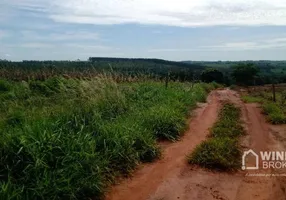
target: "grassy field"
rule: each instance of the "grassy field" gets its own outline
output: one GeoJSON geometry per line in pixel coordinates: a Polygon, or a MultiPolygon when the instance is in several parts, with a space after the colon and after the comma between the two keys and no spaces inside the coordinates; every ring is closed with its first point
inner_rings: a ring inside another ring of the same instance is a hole
{"type": "Polygon", "coordinates": [[[273,124],[285,124],[286,122],[286,90],[286,86],[278,87],[276,94],[276,102],[273,101],[273,94],[270,86],[266,87],[258,87],[252,88],[250,92],[249,93],[244,95],[242,98],[245,102],[252,103],[258,103],[262,104],[263,113],[267,115],[267,120],[273,124]]]}
{"type": "Polygon", "coordinates": [[[241,125],[240,116],[240,109],[233,104],[229,103],[225,103],[221,111],[220,112],[218,121],[215,124],[210,131],[209,139],[200,144],[188,157],[189,164],[196,164],[206,168],[220,170],[224,170],[228,171],[237,169],[240,165],[241,152],[238,141],[238,138],[244,134],[244,130],[241,125]]]}
{"type": "Polygon", "coordinates": [[[42,81],[30,81],[14,82],[0,79],[0,199],[86,199],[90,197],[101,198],[109,184],[113,184],[118,176],[127,175],[141,162],[150,162],[160,156],[160,150],[155,142],[160,139],[176,140],[180,137],[186,127],[186,120],[191,109],[195,108],[196,102],[205,101],[207,93],[215,88],[215,84],[205,84],[201,83],[193,85],[189,83],[170,82],[167,90],[163,82],[144,81],[129,83],[116,83],[110,77],[102,75],[89,80],[79,79],[68,79],[56,77],[42,81]]]}

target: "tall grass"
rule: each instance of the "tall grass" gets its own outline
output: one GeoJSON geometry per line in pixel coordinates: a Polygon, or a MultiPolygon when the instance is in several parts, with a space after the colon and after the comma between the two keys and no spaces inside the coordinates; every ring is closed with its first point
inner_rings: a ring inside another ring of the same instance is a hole
{"type": "Polygon", "coordinates": [[[237,169],[240,165],[240,154],[241,156],[240,148],[238,142],[239,137],[244,134],[244,130],[241,125],[240,116],[240,109],[232,104],[230,103],[225,103],[221,111],[220,112],[218,121],[215,124],[210,131],[210,138],[198,146],[196,148],[188,157],[189,164],[196,164],[206,168],[220,170],[224,170],[228,171],[237,169]]]}
{"type": "Polygon", "coordinates": [[[273,124],[282,124],[286,123],[286,115],[282,108],[276,103],[272,102],[265,102],[262,106],[264,112],[267,116],[267,120],[273,124]]]}
{"type": "Polygon", "coordinates": [[[264,114],[267,115],[267,119],[270,123],[275,124],[285,124],[286,122],[286,95],[285,91],[279,92],[278,91],[276,95],[277,101],[273,103],[273,97],[271,92],[259,91],[255,92],[250,95],[243,96],[243,100],[246,102],[251,103],[261,103],[264,114]]]}
{"type": "Polygon", "coordinates": [[[87,199],[91,197],[101,198],[107,187],[115,181],[118,176],[127,175],[141,162],[150,162],[160,157],[160,150],[156,143],[157,139],[177,140],[183,132],[190,109],[194,108],[197,101],[204,101],[209,90],[214,89],[213,85],[195,84],[193,88],[191,84],[171,82],[167,90],[161,82],[152,82],[116,83],[108,76],[100,76],[90,80],[66,79],[57,77],[43,81],[12,82],[4,80],[0,80],[0,195],[0,199],[87,199]]]}

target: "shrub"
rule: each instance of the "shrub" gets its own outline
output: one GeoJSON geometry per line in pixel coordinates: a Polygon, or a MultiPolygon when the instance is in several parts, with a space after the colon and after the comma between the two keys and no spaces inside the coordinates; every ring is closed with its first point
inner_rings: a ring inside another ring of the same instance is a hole
{"type": "Polygon", "coordinates": [[[267,103],[263,104],[263,110],[265,113],[266,114],[281,112],[279,106],[274,103],[267,103]]]}
{"type": "Polygon", "coordinates": [[[267,115],[268,122],[269,121],[273,124],[281,124],[286,123],[286,116],[283,111],[276,103],[271,103],[267,102],[262,105],[264,113],[267,115]]]}
{"type": "Polygon", "coordinates": [[[0,92],[5,92],[10,91],[12,87],[10,83],[8,81],[1,79],[0,80],[0,92]]]}
{"type": "Polygon", "coordinates": [[[282,124],[286,123],[286,117],[284,113],[278,112],[280,113],[270,113],[267,118],[268,120],[269,121],[273,124],[282,124]]]}

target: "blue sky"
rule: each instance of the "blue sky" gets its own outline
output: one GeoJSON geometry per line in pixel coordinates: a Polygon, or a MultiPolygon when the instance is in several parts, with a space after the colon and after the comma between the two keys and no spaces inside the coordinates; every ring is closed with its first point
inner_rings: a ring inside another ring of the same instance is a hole
{"type": "Polygon", "coordinates": [[[44,0],[0,0],[0,59],[17,60],[74,60],[78,59],[85,60],[91,56],[128,57],[159,58],[173,60],[286,60],[286,0],[280,0],[166,0],[44,0]]]}

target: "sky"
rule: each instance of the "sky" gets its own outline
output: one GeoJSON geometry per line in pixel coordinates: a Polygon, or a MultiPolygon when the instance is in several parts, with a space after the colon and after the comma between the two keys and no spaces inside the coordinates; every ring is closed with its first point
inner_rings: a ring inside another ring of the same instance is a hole
{"type": "Polygon", "coordinates": [[[24,0],[0,0],[0,59],[15,60],[86,60],[90,57],[120,57],[143,58],[158,58],[177,61],[186,60],[202,60],[206,61],[227,60],[286,60],[286,0],[280,0],[152,0],[24,0]]]}

